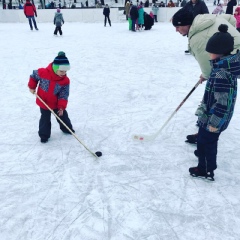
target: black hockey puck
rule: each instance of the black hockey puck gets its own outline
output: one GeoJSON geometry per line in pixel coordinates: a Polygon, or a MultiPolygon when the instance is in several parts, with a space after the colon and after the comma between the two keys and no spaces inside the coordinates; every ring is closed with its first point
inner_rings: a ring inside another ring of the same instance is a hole
{"type": "Polygon", "coordinates": [[[102,152],[98,151],[94,153],[99,157],[103,156],[102,155],[102,152]]]}

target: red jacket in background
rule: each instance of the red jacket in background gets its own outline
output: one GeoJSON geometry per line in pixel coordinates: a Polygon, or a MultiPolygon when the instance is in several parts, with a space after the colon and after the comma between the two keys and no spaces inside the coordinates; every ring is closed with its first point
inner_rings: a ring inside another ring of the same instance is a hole
{"type": "Polygon", "coordinates": [[[32,2],[31,4],[29,0],[27,0],[25,4],[24,5],[24,14],[28,17],[33,17],[35,13],[35,16],[37,16],[37,14],[36,9],[34,4],[33,6],[32,2]]]}
{"type": "MultiPolygon", "coordinates": [[[[67,106],[69,93],[69,87],[70,81],[68,77],[67,76],[61,77],[55,74],[52,68],[52,63],[50,63],[47,68],[41,68],[32,72],[34,73],[30,75],[30,80],[29,78],[28,87],[31,89],[35,89],[38,85],[37,95],[52,109],[61,109],[65,110],[67,106]]],[[[47,110],[48,108],[37,98],[36,97],[36,102],[38,106],[42,108],[47,110]]]]}

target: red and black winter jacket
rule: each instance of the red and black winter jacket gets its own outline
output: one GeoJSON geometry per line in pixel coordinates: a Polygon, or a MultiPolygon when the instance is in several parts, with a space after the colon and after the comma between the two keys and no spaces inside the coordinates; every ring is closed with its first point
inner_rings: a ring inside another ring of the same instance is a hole
{"type": "MultiPolygon", "coordinates": [[[[68,101],[69,93],[70,80],[69,79],[66,75],[64,77],[60,77],[54,73],[53,69],[52,68],[52,63],[50,63],[47,68],[41,68],[37,70],[34,70],[30,77],[28,84],[29,89],[34,89],[38,86],[37,94],[41,97],[44,102],[52,109],[66,109],[68,101]]],[[[48,108],[37,98],[36,97],[36,102],[38,106],[42,108],[47,110],[48,108]]]]}
{"type": "Polygon", "coordinates": [[[35,6],[31,3],[29,2],[31,1],[26,1],[26,3],[24,5],[24,14],[28,17],[33,17],[35,13],[35,16],[37,16],[37,14],[35,6]]]}

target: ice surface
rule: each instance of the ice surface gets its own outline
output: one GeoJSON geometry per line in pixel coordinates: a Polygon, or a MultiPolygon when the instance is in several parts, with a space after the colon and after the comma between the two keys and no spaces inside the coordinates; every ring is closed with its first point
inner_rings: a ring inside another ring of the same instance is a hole
{"type": "Polygon", "coordinates": [[[53,37],[54,23],[38,23],[39,31],[30,31],[28,24],[0,24],[1,48],[1,83],[0,94],[1,98],[0,131],[0,240],[196,240],[240,240],[240,180],[239,169],[240,115],[239,98],[237,102],[234,115],[228,129],[220,136],[218,152],[218,168],[215,172],[215,182],[192,178],[187,171],[189,167],[196,166],[197,160],[193,153],[195,146],[184,143],[186,135],[197,133],[195,111],[203,95],[205,84],[200,85],[154,141],[142,143],[133,141],[131,137],[134,133],[155,134],[196,83],[201,72],[197,63],[193,56],[183,54],[187,47],[187,39],[175,31],[170,22],[155,24],[152,30],[133,33],[129,31],[127,22],[113,24],[104,28],[103,24],[68,23],[66,18],[62,37],[53,37]],[[32,70],[47,66],[57,55],[58,51],[65,51],[71,65],[71,70],[67,73],[71,80],[69,103],[67,109],[77,135],[93,152],[101,151],[104,155],[96,160],[73,136],[62,134],[54,117],[52,115],[52,136],[47,144],[41,144],[38,135],[39,108],[35,105],[35,98],[28,90],[27,83],[32,70]]]}

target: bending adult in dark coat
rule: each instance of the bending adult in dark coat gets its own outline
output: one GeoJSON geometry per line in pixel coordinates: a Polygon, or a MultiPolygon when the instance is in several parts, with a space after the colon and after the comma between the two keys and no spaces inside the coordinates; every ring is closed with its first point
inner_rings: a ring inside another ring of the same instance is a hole
{"type": "Polygon", "coordinates": [[[235,0],[231,0],[227,3],[226,14],[230,14],[233,15],[233,7],[237,5],[237,1],[235,0]]]}
{"type": "Polygon", "coordinates": [[[143,30],[150,30],[154,24],[154,20],[148,13],[144,12],[144,23],[145,29],[143,30]]]}

